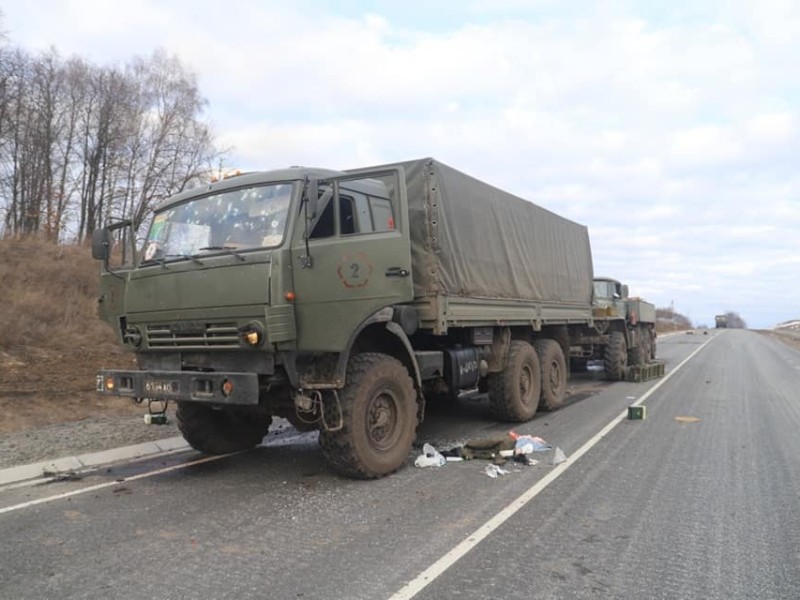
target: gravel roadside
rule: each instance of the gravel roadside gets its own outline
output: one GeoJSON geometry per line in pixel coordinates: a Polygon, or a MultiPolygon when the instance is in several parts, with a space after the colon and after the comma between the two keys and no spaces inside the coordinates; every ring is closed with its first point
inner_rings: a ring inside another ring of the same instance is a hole
{"type": "Polygon", "coordinates": [[[174,411],[171,406],[168,415],[168,423],[164,425],[146,425],[143,419],[144,409],[141,416],[100,417],[30,429],[0,435],[0,469],[12,467],[131,445],[173,437],[181,435],[177,427],[174,411]]]}

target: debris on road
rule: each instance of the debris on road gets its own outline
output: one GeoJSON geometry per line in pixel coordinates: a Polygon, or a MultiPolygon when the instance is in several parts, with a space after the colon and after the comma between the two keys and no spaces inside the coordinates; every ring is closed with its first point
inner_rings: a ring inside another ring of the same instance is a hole
{"type": "Polygon", "coordinates": [[[511,431],[505,434],[469,440],[462,445],[439,451],[428,443],[424,444],[422,453],[415,461],[415,465],[421,468],[433,466],[441,466],[449,462],[457,462],[475,460],[488,460],[493,462],[486,469],[487,475],[491,470],[496,478],[497,472],[492,467],[499,467],[506,464],[510,460],[528,466],[533,466],[541,462],[530,455],[534,453],[553,451],[553,456],[547,463],[553,466],[565,461],[566,457],[561,448],[554,447],[539,436],[523,435],[511,431]]]}
{"type": "Polygon", "coordinates": [[[680,423],[695,423],[700,421],[701,419],[696,417],[690,416],[677,416],[676,415],[675,420],[680,423]]]}
{"type": "Polygon", "coordinates": [[[415,461],[415,466],[422,468],[431,467],[440,467],[446,464],[447,461],[445,457],[435,449],[432,445],[425,443],[423,447],[423,452],[415,461]]]}
{"type": "Polygon", "coordinates": [[[490,464],[485,467],[484,471],[486,475],[492,478],[496,478],[500,475],[504,475],[510,472],[495,464],[490,464]]]}
{"type": "Polygon", "coordinates": [[[633,406],[628,406],[628,420],[644,420],[646,417],[646,407],[642,405],[637,405],[633,406]]]}
{"type": "Polygon", "coordinates": [[[564,452],[560,447],[556,447],[552,460],[551,465],[555,466],[564,462],[566,462],[567,458],[564,452]]]}

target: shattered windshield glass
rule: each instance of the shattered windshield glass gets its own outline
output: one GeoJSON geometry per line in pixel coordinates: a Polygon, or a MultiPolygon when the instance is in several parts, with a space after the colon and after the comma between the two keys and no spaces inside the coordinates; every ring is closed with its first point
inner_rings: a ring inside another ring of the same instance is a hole
{"type": "Polygon", "coordinates": [[[281,244],[284,238],[293,184],[282,183],[255,186],[217,193],[173,206],[155,214],[143,250],[143,261],[158,261],[191,257],[198,254],[226,250],[234,251],[275,247],[281,244]]]}

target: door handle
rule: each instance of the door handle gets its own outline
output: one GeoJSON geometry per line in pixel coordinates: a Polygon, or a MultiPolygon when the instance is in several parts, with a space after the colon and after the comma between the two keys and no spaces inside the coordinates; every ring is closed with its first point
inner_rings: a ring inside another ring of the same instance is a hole
{"type": "Polygon", "coordinates": [[[385,273],[386,277],[405,277],[409,276],[410,272],[406,269],[399,267],[389,267],[385,273]]]}

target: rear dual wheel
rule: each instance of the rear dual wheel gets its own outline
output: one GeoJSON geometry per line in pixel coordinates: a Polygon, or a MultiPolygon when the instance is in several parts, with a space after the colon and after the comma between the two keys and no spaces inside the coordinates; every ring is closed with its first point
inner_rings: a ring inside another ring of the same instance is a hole
{"type": "Polygon", "coordinates": [[[488,378],[488,391],[493,411],[498,420],[513,422],[522,422],[530,420],[536,413],[539,403],[541,392],[541,365],[535,349],[528,342],[520,340],[513,340],[510,345],[506,361],[505,369],[501,372],[490,374],[488,378]]]}
{"type": "Polygon", "coordinates": [[[566,393],[568,371],[566,365],[566,361],[561,346],[553,339],[540,339],[535,341],[534,345],[540,361],[541,379],[540,407],[549,410],[554,410],[562,406],[566,393]]]}

